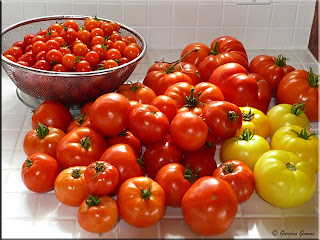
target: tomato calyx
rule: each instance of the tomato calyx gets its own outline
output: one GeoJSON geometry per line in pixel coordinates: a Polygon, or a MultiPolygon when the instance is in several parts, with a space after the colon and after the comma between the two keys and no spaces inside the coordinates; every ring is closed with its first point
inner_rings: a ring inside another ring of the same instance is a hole
{"type": "Polygon", "coordinates": [[[122,131],[119,135],[120,136],[128,136],[129,135],[127,131],[126,130],[122,131]]]}
{"type": "Polygon", "coordinates": [[[201,95],[202,93],[201,91],[195,98],[194,95],[194,90],[196,89],[192,88],[190,91],[190,95],[188,96],[186,96],[186,105],[185,103],[184,107],[193,108],[197,107],[198,105],[199,104],[204,104],[200,102],[199,103],[198,99],[201,95]]]}
{"type": "Polygon", "coordinates": [[[194,52],[198,52],[198,49],[196,48],[192,50],[187,53],[178,60],[175,61],[168,64],[171,64],[166,71],[166,75],[167,74],[175,72],[175,66],[181,63],[183,59],[187,57],[189,55],[194,52]]]}
{"type": "Polygon", "coordinates": [[[298,135],[298,137],[305,139],[306,140],[307,140],[312,136],[316,135],[316,133],[314,133],[308,134],[306,128],[302,129],[300,133],[296,132],[296,131],[292,129],[290,130],[298,135]]]}
{"type": "Polygon", "coordinates": [[[98,18],[97,15],[94,15],[92,18],[97,21],[98,21],[102,20],[98,18]]]}
{"type": "Polygon", "coordinates": [[[293,104],[293,106],[291,108],[291,113],[297,116],[298,116],[305,112],[307,110],[302,108],[306,107],[305,106],[305,103],[307,102],[300,102],[302,103],[297,103],[293,104]]]}
{"type": "Polygon", "coordinates": [[[309,84],[314,88],[318,88],[319,82],[319,77],[320,75],[315,75],[313,72],[312,68],[310,68],[309,73],[309,84]]]}
{"type": "Polygon", "coordinates": [[[205,145],[206,149],[211,149],[214,145],[214,143],[210,141],[206,141],[204,147],[205,145]]]}
{"type": "Polygon", "coordinates": [[[239,118],[240,115],[243,115],[241,114],[235,114],[237,113],[233,111],[229,111],[228,113],[228,117],[230,121],[234,122],[235,121],[239,118]]]}
{"type": "Polygon", "coordinates": [[[222,163],[221,165],[222,171],[223,169],[224,174],[229,174],[234,172],[236,167],[233,163],[225,164],[227,163],[222,163]]]}
{"type": "Polygon", "coordinates": [[[75,63],[75,64],[79,62],[80,62],[81,59],[83,59],[83,56],[76,56],[75,63]]]}
{"type": "Polygon", "coordinates": [[[97,70],[104,70],[105,68],[104,64],[101,63],[96,66],[98,66],[97,70]]]}
{"type": "Polygon", "coordinates": [[[84,119],[86,116],[86,114],[84,113],[82,114],[81,114],[76,117],[76,122],[77,120],[78,125],[82,125],[84,123],[84,119]]]}
{"type": "Polygon", "coordinates": [[[141,192],[141,195],[143,199],[146,199],[150,198],[151,194],[152,195],[151,187],[152,189],[151,185],[147,185],[150,187],[146,190],[142,189],[142,186],[139,187],[141,188],[139,188],[141,192]]]}
{"type": "Polygon", "coordinates": [[[251,121],[254,116],[254,113],[252,113],[251,109],[252,111],[251,107],[249,111],[247,114],[244,110],[242,113],[244,122],[245,121],[251,121]]]}
{"type": "Polygon", "coordinates": [[[72,169],[72,170],[71,174],[73,178],[77,178],[81,177],[81,170],[79,169],[72,169]]]}
{"type": "Polygon", "coordinates": [[[216,41],[214,44],[213,48],[210,50],[210,54],[212,55],[216,55],[215,56],[219,54],[218,50],[217,52],[218,43],[220,42],[216,41]]]}
{"type": "Polygon", "coordinates": [[[49,131],[48,127],[43,124],[40,122],[38,122],[38,125],[36,131],[39,137],[39,138],[43,139],[47,134],[48,136],[49,131]]]}
{"type": "Polygon", "coordinates": [[[237,141],[246,140],[244,141],[249,141],[253,138],[255,134],[255,130],[254,129],[252,133],[250,129],[248,131],[247,127],[239,137],[237,141]]]}
{"type": "Polygon", "coordinates": [[[282,55],[279,55],[276,60],[275,62],[275,66],[276,65],[280,67],[282,67],[286,65],[286,61],[288,60],[290,60],[282,55]]]}
{"type": "Polygon", "coordinates": [[[137,158],[137,162],[141,169],[145,171],[145,167],[143,158],[139,157],[141,158],[137,158]]]}
{"type": "Polygon", "coordinates": [[[139,87],[138,83],[131,83],[130,90],[131,91],[135,92],[140,89],[140,85],[139,87]]]}
{"type": "Polygon", "coordinates": [[[27,157],[26,162],[26,167],[30,168],[32,166],[33,162],[29,159],[27,157]]]}
{"type": "Polygon", "coordinates": [[[81,139],[80,144],[84,149],[88,150],[90,148],[91,144],[90,137],[87,135],[85,138],[81,139]]]}
{"type": "Polygon", "coordinates": [[[89,195],[87,199],[86,198],[85,202],[87,205],[87,207],[97,206],[100,202],[101,201],[97,198],[99,197],[96,197],[89,195]]]}
{"type": "Polygon", "coordinates": [[[286,162],[286,167],[291,171],[293,171],[297,170],[294,164],[293,164],[289,162],[287,164],[286,162]]]}
{"type": "Polygon", "coordinates": [[[201,170],[201,169],[196,173],[194,175],[194,172],[190,167],[188,164],[184,173],[184,178],[188,180],[189,182],[193,183],[195,182],[198,175],[200,174],[201,170]]]}
{"type": "Polygon", "coordinates": [[[97,162],[96,161],[95,166],[91,166],[92,169],[93,167],[96,171],[95,176],[94,174],[94,179],[96,179],[97,175],[101,172],[103,172],[105,168],[104,167],[102,162],[99,163],[97,162]]]}

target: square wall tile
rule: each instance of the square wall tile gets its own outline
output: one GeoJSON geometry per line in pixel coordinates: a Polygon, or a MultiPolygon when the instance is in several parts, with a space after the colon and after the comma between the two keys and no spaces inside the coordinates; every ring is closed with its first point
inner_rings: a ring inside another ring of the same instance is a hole
{"type": "Polygon", "coordinates": [[[137,231],[137,228],[128,224],[122,219],[121,218],[118,224],[118,238],[133,238],[137,239],[150,238],[148,239],[154,238],[158,238],[159,234],[159,230],[158,225],[160,223],[157,223],[147,227],[141,228],[137,231]]]}
{"type": "Polygon", "coordinates": [[[190,238],[197,239],[201,238],[201,235],[199,235],[193,232],[189,227],[184,220],[180,219],[166,219],[160,221],[160,237],[161,239],[168,238],[172,239],[175,238],[190,238]]]}
{"type": "Polygon", "coordinates": [[[178,48],[183,48],[196,40],[196,32],[195,28],[173,28],[172,44],[172,47],[173,49],[178,48]]]}
{"type": "Polygon", "coordinates": [[[6,169],[8,169],[10,165],[11,160],[13,153],[13,151],[11,150],[2,150],[1,157],[1,164],[2,162],[1,170],[6,169]]]}
{"type": "Polygon", "coordinates": [[[9,219],[2,219],[2,237],[5,238],[17,238],[15,239],[24,238],[32,238],[32,234],[31,234],[28,229],[32,229],[33,221],[31,220],[27,220],[9,219]],[[19,229],[19,231],[16,230],[19,229]]]}
{"type": "Polygon", "coordinates": [[[147,5],[145,4],[128,4],[130,3],[123,5],[124,11],[124,24],[128,25],[129,26],[146,26],[147,24],[147,5]]]}
{"type": "Polygon", "coordinates": [[[94,1],[90,2],[92,1],[80,2],[82,1],[74,1],[73,4],[73,12],[71,12],[75,15],[93,16],[97,14],[97,3],[94,1]]]}
{"type": "Polygon", "coordinates": [[[197,4],[189,3],[176,3],[175,5],[174,3],[173,14],[173,26],[184,26],[188,27],[192,26],[196,26],[197,20],[197,4]]]}
{"type": "Polygon", "coordinates": [[[148,25],[150,26],[150,30],[151,29],[158,26],[161,27],[171,27],[172,23],[172,15],[173,17],[172,11],[173,5],[171,4],[165,4],[151,3],[149,4],[148,15],[149,20],[148,25]]]}
{"type": "Polygon", "coordinates": [[[221,30],[221,36],[231,36],[235,38],[241,42],[244,42],[245,38],[245,33],[244,28],[238,27],[222,27],[221,30]]]}
{"type": "Polygon", "coordinates": [[[22,6],[23,16],[25,20],[32,18],[43,16],[45,16],[47,15],[47,11],[46,2],[32,1],[23,1],[21,2],[22,6]]]}
{"type": "Polygon", "coordinates": [[[5,148],[13,149],[15,146],[17,142],[18,138],[20,134],[20,131],[2,130],[2,135],[1,133],[2,141],[2,149],[7,149],[5,148]]]}
{"type": "Polygon", "coordinates": [[[272,27],[270,31],[269,42],[268,44],[268,48],[278,48],[289,49],[291,46],[290,42],[291,44],[293,33],[293,28],[280,28],[272,27]]]}
{"type": "Polygon", "coordinates": [[[116,239],[117,237],[117,224],[114,228],[107,232],[101,234],[101,237],[99,234],[95,233],[91,233],[85,230],[79,225],[78,221],[75,221],[75,225],[72,238],[91,239],[98,239],[102,238],[103,239],[116,239]]]}
{"type": "Polygon", "coordinates": [[[203,43],[209,46],[214,39],[218,38],[221,34],[221,28],[197,28],[197,40],[195,41],[203,43]]]}
{"type": "Polygon", "coordinates": [[[180,207],[171,207],[167,206],[166,209],[165,215],[164,215],[163,219],[183,219],[182,208],[180,207]]]}
{"type": "Polygon", "coordinates": [[[122,9],[122,5],[121,2],[118,1],[114,3],[110,3],[105,1],[99,1],[97,7],[97,13],[99,17],[111,20],[122,23],[123,21],[122,9]]]}
{"type": "Polygon", "coordinates": [[[285,221],[280,218],[250,218],[244,220],[246,223],[248,230],[248,234],[250,239],[256,239],[261,238],[262,235],[265,238],[272,238],[279,237],[282,230],[285,229],[285,221]]]}
{"type": "Polygon", "coordinates": [[[75,224],[75,220],[48,220],[44,219],[46,220],[38,220],[29,231],[32,231],[34,238],[44,238],[44,236],[50,236],[50,238],[59,238],[63,239],[72,238],[73,229],[75,224]]]}
{"type": "Polygon", "coordinates": [[[246,49],[263,49],[267,48],[268,44],[269,34],[270,29],[268,28],[249,27],[246,29],[245,36],[245,40],[244,44],[246,49]]]}
{"type": "Polygon", "coordinates": [[[319,239],[319,227],[318,229],[319,219],[316,217],[307,217],[305,218],[289,218],[285,219],[286,227],[284,228],[284,232],[291,233],[295,233],[294,237],[293,235],[292,237],[296,239],[300,238],[301,239],[310,238],[315,239],[319,239]]]}
{"type": "Polygon", "coordinates": [[[21,130],[22,128],[23,123],[25,118],[25,114],[3,114],[2,117],[2,123],[1,125],[3,130],[21,130]]]}
{"type": "Polygon", "coordinates": [[[292,44],[292,48],[299,48],[303,49],[308,47],[309,42],[310,34],[311,29],[309,28],[300,28],[296,27],[294,31],[292,44]]]}
{"type": "Polygon", "coordinates": [[[2,15],[1,17],[3,26],[4,25],[9,25],[14,24],[23,20],[22,15],[23,17],[21,10],[21,5],[20,1],[16,1],[11,1],[10,2],[6,1],[2,1],[2,15]],[[17,14],[12,14],[12,13],[16,13],[17,14]]]}
{"type": "Polygon", "coordinates": [[[62,0],[52,1],[53,0],[49,1],[49,0],[47,2],[47,11],[48,15],[70,15],[72,12],[72,3],[70,0],[68,1],[60,1],[62,0]]]}
{"type": "Polygon", "coordinates": [[[247,19],[247,15],[248,7],[249,6],[245,5],[225,4],[223,9],[223,13],[222,26],[225,27],[243,27],[246,25],[247,19]]]}
{"type": "Polygon", "coordinates": [[[295,21],[297,9],[297,4],[275,4],[273,5],[273,9],[271,25],[275,27],[292,27],[295,25],[295,21]]]}
{"type": "Polygon", "coordinates": [[[302,205],[297,207],[287,208],[282,209],[283,215],[286,217],[290,217],[309,216],[318,216],[318,206],[316,202],[312,196],[311,199],[302,205]]]}
{"type": "Polygon", "coordinates": [[[198,15],[198,26],[201,27],[219,27],[221,26],[222,18],[222,12],[223,4],[199,4],[198,15]]]}
{"type": "Polygon", "coordinates": [[[269,27],[271,23],[271,17],[272,9],[272,5],[249,5],[248,8],[248,17],[247,26],[250,27],[269,27]]]}
{"type": "Polygon", "coordinates": [[[14,150],[12,157],[10,169],[12,169],[21,170],[22,166],[26,160],[27,159],[27,155],[25,154],[23,149],[19,150],[14,150]]]}
{"type": "Polygon", "coordinates": [[[2,109],[2,114],[11,113],[15,113],[19,114],[26,113],[28,108],[28,107],[21,102],[18,98],[14,98],[10,99],[7,98],[3,99],[2,100],[2,105],[1,103],[2,109]]]}
{"type": "MultiPolygon", "coordinates": [[[[317,73],[317,76],[320,72],[320,64],[312,63],[307,63],[303,64],[303,69],[305,69],[307,71],[311,70],[309,69],[312,68],[313,72],[316,73],[317,73]]],[[[318,129],[317,132],[319,132],[319,128],[316,129],[318,129]]],[[[315,123],[314,121],[313,123],[315,123]]]]}
{"type": "Polygon", "coordinates": [[[153,49],[170,49],[171,47],[171,34],[172,32],[171,28],[165,28],[153,27],[149,29],[148,40],[148,48],[153,49]]]}
{"type": "Polygon", "coordinates": [[[1,170],[1,177],[2,183],[2,187],[1,191],[3,195],[4,189],[3,187],[6,185],[7,181],[7,177],[9,172],[9,170],[1,170]]]}
{"type": "Polygon", "coordinates": [[[313,19],[315,12],[315,4],[313,3],[303,3],[303,2],[299,4],[297,12],[296,21],[296,26],[299,27],[309,27],[312,25],[313,19]]]}

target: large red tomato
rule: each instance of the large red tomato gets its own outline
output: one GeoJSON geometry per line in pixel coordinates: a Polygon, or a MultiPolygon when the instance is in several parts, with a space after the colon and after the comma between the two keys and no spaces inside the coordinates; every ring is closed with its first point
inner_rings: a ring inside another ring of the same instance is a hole
{"type": "Polygon", "coordinates": [[[169,97],[165,95],[160,95],[153,99],[153,101],[149,104],[156,107],[167,116],[168,120],[171,122],[174,117],[176,114],[178,109],[174,100],[169,97]]]}
{"type": "Polygon", "coordinates": [[[198,68],[200,72],[203,81],[208,81],[213,71],[218,67],[224,64],[228,63],[233,62],[237,63],[241,65],[246,69],[248,69],[248,58],[244,47],[241,42],[234,38],[229,36],[222,36],[212,41],[211,46],[211,50],[209,55],[199,63],[198,68]]]}
{"type": "Polygon", "coordinates": [[[132,100],[140,102],[144,104],[150,104],[151,102],[156,96],[155,92],[149,87],[141,83],[137,82],[137,83],[126,84],[122,84],[117,90],[118,93],[123,95],[124,96],[129,100],[132,100]]]}
{"type": "Polygon", "coordinates": [[[238,203],[242,203],[249,199],[255,189],[255,184],[254,177],[253,173],[247,165],[240,161],[236,160],[231,160],[221,164],[214,172],[212,176],[215,177],[220,178],[226,181],[231,185],[235,192],[237,197],[238,203]]]}
{"type": "Polygon", "coordinates": [[[188,75],[192,80],[192,85],[195,85],[201,82],[202,81],[199,70],[198,69],[195,65],[190,63],[185,62],[181,62],[176,65],[175,66],[175,71],[183,72],[184,73],[188,75]]]}
{"type": "Polygon", "coordinates": [[[245,68],[239,64],[235,63],[227,63],[215,69],[210,77],[209,81],[219,87],[223,93],[225,100],[233,103],[240,107],[250,106],[258,109],[266,113],[268,109],[271,98],[271,94],[270,89],[267,82],[260,76],[256,74],[253,75],[249,74],[245,68]]]}
{"type": "Polygon", "coordinates": [[[231,225],[236,215],[238,206],[236,195],[231,185],[222,179],[211,177],[203,177],[195,182],[186,192],[182,199],[182,210],[185,222],[195,232],[202,235],[216,235],[225,232],[231,225]]]}
{"type": "Polygon", "coordinates": [[[129,123],[128,127],[131,132],[139,139],[143,142],[151,143],[160,141],[165,138],[168,133],[169,129],[169,121],[165,114],[159,111],[159,109],[151,105],[144,104],[135,108],[130,112],[129,119],[129,123]]]}
{"type": "Polygon", "coordinates": [[[225,140],[235,135],[242,125],[242,113],[238,106],[234,104],[227,101],[214,101],[204,106],[203,113],[202,117],[206,120],[205,121],[209,129],[209,134],[217,140],[225,140]]]}
{"type": "Polygon", "coordinates": [[[26,155],[28,156],[34,153],[45,153],[53,157],[54,158],[56,158],[56,150],[57,146],[60,141],[65,135],[65,133],[61,130],[57,128],[50,127],[46,127],[46,126],[39,122],[38,127],[28,132],[25,136],[23,144],[23,148],[26,155]]]}
{"type": "Polygon", "coordinates": [[[49,100],[42,102],[34,112],[32,116],[32,127],[34,130],[37,126],[38,122],[40,122],[45,125],[47,126],[54,127],[60,129],[65,132],[66,132],[67,128],[72,121],[72,116],[69,110],[62,104],[56,101],[49,100]]]}
{"type": "Polygon", "coordinates": [[[21,172],[22,181],[28,189],[34,192],[41,193],[47,192],[53,189],[55,180],[59,173],[59,166],[56,160],[52,157],[44,153],[36,153],[29,156],[23,164],[21,172]]]}
{"type": "Polygon", "coordinates": [[[109,146],[110,146],[121,143],[130,145],[135,151],[138,157],[139,155],[140,157],[142,149],[141,147],[140,140],[131,133],[130,131],[126,130],[122,132],[117,136],[111,137],[112,138],[107,138],[107,142],[109,146]]]}
{"type": "Polygon", "coordinates": [[[76,117],[76,119],[71,122],[68,127],[66,131],[67,133],[71,131],[80,127],[87,127],[92,128],[91,124],[90,119],[87,112],[83,113],[82,113],[76,117]]]}
{"type": "Polygon", "coordinates": [[[107,93],[97,98],[91,106],[89,110],[89,116],[92,127],[97,130],[104,135],[109,137],[116,136],[122,132],[127,126],[129,118],[129,115],[131,108],[129,101],[122,95],[118,93],[107,93]]]}
{"type": "Polygon", "coordinates": [[[278,103],[282,103],[293,104],[301,102],[305,102],[305,109],[306,109],[305,113],[310,121],[318,121],[319,109],[319,93],[318,89],[319,83],[319,75],[314,75],[311,68],[309,72],[302,70],[297,70],[289,73],[285,76],[283,78],[280,82],[278,88],[277,95],[277,99],[278,103]]]}
{"type": "Polygon", "coordinates": [[[295,70],[292,66],[286,65],[286,60],[288,59],[281,55],[277,57],[264,55],[259,55],[254,58],[250,63],[249,68],[251,73],[256,73],[262,76],[268,83],[271,89],[271,94],[272,96],[276,96],[278,85],[281,79],[288,73],[294,70],[295,70]]]}
{"type": "Polygon", "coordinates": [[[153,180],[147,177],[136,177],[129,179],[122,184],[119,190],[117,201],[120,215],[127,223],[136,227],[146,227],[156,223],[161,220],[165,212],[165,193],[161,186],[153,180]]]}
{"type": "Polygon", "coordinates": [[[207,57],[210,53],[211,49],[206,45],[202,43],[191,43],[184,48],[181,54],[181,58],[190,52],[191,52],[189,55],[184,58],[184,62],[187,62],[192,64],[196,66],[198,66],[201,61],[207,57]],[[192,52],[195,48],[197,51],[192,52]]]}
{"type": "Polygon", "coordinates": [[[92,162],[97,161],[107,148],[106,142],[103,136],[99,133],[90,128],[80,127],[68,133],[62,138],[57,147],[57,160],[61,168],[63,169],[75,166],[87,166],[92,162]]]}

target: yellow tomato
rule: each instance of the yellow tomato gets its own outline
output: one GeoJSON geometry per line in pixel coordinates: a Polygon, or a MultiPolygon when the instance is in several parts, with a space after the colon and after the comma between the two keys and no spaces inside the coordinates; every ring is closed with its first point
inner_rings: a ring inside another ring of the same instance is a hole
{"type": "Polygon", "coordinates": [[[252,132],[254,131],[255,134],[260,136],[264,138],[267,138],[270,134],[270,124],[268,119],[266,115],[261,111],[257,109],[250,107],[239,107],[243,115],[242,126],[236,134],[236,136],[240,136],[246,128],[252,132]]]}
{"type": "Polygon", "coordinates": [[[312,133],[307,130],[306,129],[296,125],[288,125],[290,126],[285,126],[278,129],[274,134],[271,140],[271,149],[275,149],[284,150],[296,153],[298,155],[303,159],[301,160],[308,162],[310,166],[314,169],[315,173],[318,173],[318,158],[319,154],[318,143],[319,143],[318,139],[315,135],[315,133],[312,133]]]}
{"type": "Polygon", "coordinates": [[[263,154],[271,149],[267,141],[262,137],[258,135],[254,135],[250,130],[245,129],[241,136],[236,136],[228,139],[221,145],[220,152],[220,159],[222,162],[226,162],[230,160],[238,160],[244,163],[253,171],[256,162],[262,154],[263,154]]]}
{"type": "Polygon", "coordinates": [[[254,174],[256,187],[256,191],[260,197],[269,203],[277,207],[284,208],[295,207],[301,205],[309,200],[314,194],[316,182],[316,176],[313,170],[309,164],[301,159],[299,156],[294,153],[282,150],[271,150],[262,155],[257,162],[254,169],[254,174]]]}
{"type": "Polygon", "coordinates": [[[280,104],[273,107],[268,111],[267,116],[269,120],[271,128],[271,137],[275,132],[276,130],[283,126],[292,125],[297,125],[306,128],[308,131],[310,128],[310,123],[303,109],[305,103],[299,103],[301,104],[296,104],[292,105],[288,104],[280,104]]]}

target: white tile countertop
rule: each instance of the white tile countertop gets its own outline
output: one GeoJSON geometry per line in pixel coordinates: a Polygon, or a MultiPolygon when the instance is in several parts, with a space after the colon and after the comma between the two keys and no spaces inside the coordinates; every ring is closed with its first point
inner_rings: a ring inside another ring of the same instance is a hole
{"type": "MultiPolygon", "coordinates": [[[[146,228],[139,229],[129,225],[120,218],[117,225],[109,232],[100,235],[88,233],[79,226],[76,215],[78,208],[65,206],[57,200],[53,191],[43,194],[34,193],[28,190],[22,182],[20,174],[22,165],[26,158],[22,146],[24,136],[31,128],[31,110],[20,102],[16,94],[16,87],[3,70],[2,75],[2,166],[1,170],[2,184],[2,238],[9,238],[129,238],[207,238],[192,232],[183,220],[181,208],[167,207],[164,218],[156,224],[146,228]]],[[[263,200],[254,192],[249,200],[239,205],[237,214],[231,226],[223,235],[209,236],[209,238],[298,238],[319,238],[318,187],[317,183],[316,193],[308,202],[298,208],[282,209],[274,207],[263,200]]],[[[319,73],[319,65],[308,50],[259,50],[248,50],[249,61],[258,54],[278,55],[282,54],[289,58],[287,63],[298,69],[308,70],[311,66],[315,73],[319,73]]],[[[128,80],[134,82],[143,80],[148,68],[156,61],[163,58],[167,61],[172,61],[179,58],[181,50],[149,50],[146,55],[141,61],[134,72],[128,80]]],[[[310,131],[319,132],[319,122],[312,122],[310,131]]],[[[220,146],[218,144],[215,158],[219,166],[219,153],[220,146]]],[[[269,106],[275,106],[274,98],[269,106]]]]}

